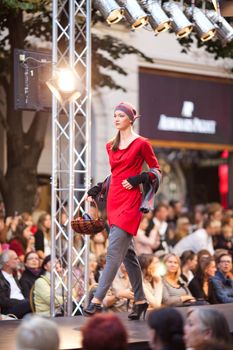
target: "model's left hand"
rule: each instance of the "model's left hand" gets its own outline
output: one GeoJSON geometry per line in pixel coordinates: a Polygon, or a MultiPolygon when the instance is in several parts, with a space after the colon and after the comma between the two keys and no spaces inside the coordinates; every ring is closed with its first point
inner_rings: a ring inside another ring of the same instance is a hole
{"type": "Polygon", "coordinates": [[[126,189],[129,190],[133,188],[133,187],[127,180],[123,180],[122,182],[122,186],[126,189]]]}

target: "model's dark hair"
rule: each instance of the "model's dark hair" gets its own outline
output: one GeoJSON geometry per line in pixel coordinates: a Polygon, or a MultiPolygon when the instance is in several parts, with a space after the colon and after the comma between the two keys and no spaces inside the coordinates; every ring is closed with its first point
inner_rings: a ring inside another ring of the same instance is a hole
{"type": "Polygon", "coordinates": [[[169,307],[167,308],[163,308],[151,311],[148,318],[148,324],[151,329],[155,331],[156,336],[153,338],[159,337],[160,342],[163,344],[164,348],[168,347],[174,350],[185,350],[185,346],[183,338],[183,319],[180,313],[174,308],[169,307]]]}
{"type": "Polygon", "coordinates": [[[110,140],[110,143],[112,151],[114,151],[114,152],[118,150],[120,142],[120,131],[118,131],[116,135],[113,139],[110,140]]]}
{"type": "Polygon", "coordinates": [[[223,256],[227,256],[231,258],[232,261],[232,255],[231,254],[226,252],[227,253],[223,253],[219,255],[216,259],[216,263],[219,264],[220,263],[223,256]]]}

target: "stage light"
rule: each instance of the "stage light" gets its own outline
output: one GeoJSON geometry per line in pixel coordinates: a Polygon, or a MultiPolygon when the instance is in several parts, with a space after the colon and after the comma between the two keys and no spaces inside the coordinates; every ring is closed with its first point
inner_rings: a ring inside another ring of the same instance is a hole
{"type": "Polygon", "coordinates": [[[161,7],[158,1],[156,0],[138,0],[139,3],[148,15],[148,19],[151,26],[153,30],[157,33],[163,32],[169,29],[171,25],[171,21],[161,7]]]}
{"type": "Polygon", "coordinates": [[[212,39],[216,33],[216,29],[215,25],[211,22],[200,8],[194,7],[193,6],[186,9],[185,12],[188,18],[194,22],[196,31],[198,35],[203,42],[212,39]]]}
{"type": "Polygon", "coordinates": [[[124,9],[117,4],[115,0],[94,0],[93,4],[96,9],[100,11],[100,12],[103,16],[107,22],[109,24],[113,24],[119,22],[123,17],[124,13],[124,9]]]}
{"type": "Polygon", "coordinates": [[[163,5],[164,11],[168,14],[172,21],[171,24],[172,28],[176,34],[177,38],[182,38],[188,35],[189,35],[193,28],[193,24],[189,21],[182,11],[181,7],[178,3],[171,1],[167,2],[166,1],[163,5]]]}
{"type": "Polygon", "coordinates": [[[80,85],[76,76],[70,69],[66,68],[62,69],[58,69],[55,73],[54,77],[46,82],[46,84],[52,93],[56,97],[58,101],[62,104],[68,101],[73,101],[77,99],[81,94],[79,90],[80,90],[80,85]]]}
{"type": "Polygon", "coordinates": [[[139,5],[136,0],[117,0],[117,3],[124,8],[125,12],[124,13],[126,19],[130,25],[132,29],[136,29],[145,26],[148,22],[148,17],[147,15],[139,5]]]}
{"type": "Polygon", "coordinates": [[[212,10],[206,12],[207,17],[216,25],[216,30],[217,36],[223,44],[227,44],[227,43],[232,41],[233,39],[233,29],[231,25],[218,13],[212,10]]]}

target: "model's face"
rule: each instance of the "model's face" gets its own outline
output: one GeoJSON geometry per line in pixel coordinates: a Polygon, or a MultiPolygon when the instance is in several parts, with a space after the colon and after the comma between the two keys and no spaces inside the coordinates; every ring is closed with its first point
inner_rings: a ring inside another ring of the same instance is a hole
{"type": "Polygon", "coordinates": [[[179,265],[178,261],[175,256],[171,256],[165,263],[167,270],[168,273],[177,273],[178,269],[179,269],[179,265]]]}
{"type": "Polygon", "coordinates": [[[114,124],[117,130],[125,130],[129,128],[132,124],[132,123],[128,116],[122,111],[120,111],[116,110],[114,114],[114,124]]]}
{"type": "Polygon", "coordinates": [[[39,268],[40,264],[40,260],[37,254],[36,253],[32,253],[30,254],[29,254],[25,263],[25,265],[26,267],[35,269],[39,268]]]}
{"type": "Polygon", "coordinates": [[[214,261],[210,262],[210,264],[206,267],[205,271],[205,275],[208,277],[213,277],[215,275],[217,268],[216,270],[216,265],[214,261]]]}
{"type": "Polygon", "coordinates": [[[187,317],[184,328],[184,340],[186,344],[186,348],[191,348],[195,349],[203,340],[205,340],[209,339],[210,335],[210,333],[207,329],[203,328],[198,317],[197,313],[194,311],[187,317]]]}

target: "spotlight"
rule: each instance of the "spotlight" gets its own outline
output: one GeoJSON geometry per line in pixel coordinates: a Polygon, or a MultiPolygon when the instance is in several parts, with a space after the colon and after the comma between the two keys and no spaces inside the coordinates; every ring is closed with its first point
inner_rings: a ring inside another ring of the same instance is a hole
{"type": "Polygon", "coordinates": [[[159,33],[168,30],[170,27],[171,21],[167,16],[161,7],[158,1],[156,0],[138,0],[139,3],[148,15],[148,19],[151,26],[156,33],[159,33]]]}
{"type": "Polygon", "coordinates": [[[181,8],[179,4],[172,1],[170,1],[163,4],[163,7],[166,13],[170,16],[172,20],[171,25],[178,38],[182,38],[188,35],[192,31],[193,27],[193,25],[187,18],[183,13],[181,8]]]}
{"type": "Polygon", "coordinates": [[[109,24],[113,24],[118,22],[123,18],[124,10],[124,9],[117,4],[115,0],[94,0],[94,2],[93,4],[96,9],[100,11],[100,12],[103,16],[107,22],[109,24]]]}
{"type": "Polygon", "coordinates": [[[55,70],[55,75],[53,78],[46,82],[46,84],[50,90],[60,103],[62,104],[67,101],[73,101],[77,99],[81,94],[79,90],[80,90],[80,88],[76,75],[70,69],[64,68],[65,69],[60,69],[56,71],[55,70]]]}
{"type": "Polygon", "coordinates": [[[216,29],[214,24],[208,19],[202,10],[196,7],[190,7],[185,10],[185,13],[189,19],[193,20],[197,33],[202,41],[207,41],[213,38],[216,33],[216,29]]]}
{"type": "Polygon", "coordinates": [[[142,9],[139,5],[136,0],[117,0],[117,2],[120,6],[124,7],[125,12],[124,14],[126,19],[129,23],[130,24],[132,29],[136,29],[145,26],[148,22],[148,17],[147,15],[142,9]]]}
{"type": "Polygon", "coordinates": [[[206,12],[207,17],[216,25],[216,30],[217,36],[223,44],[227,44],[227,43],[232,41],[233,39],[233,29],[231,25],[218,13],[212,10],[206,12]]]}

